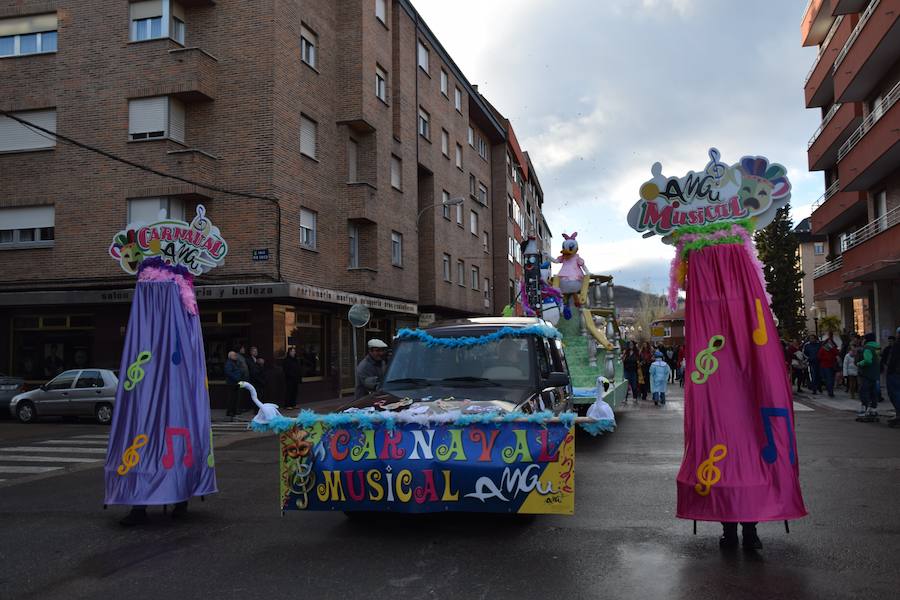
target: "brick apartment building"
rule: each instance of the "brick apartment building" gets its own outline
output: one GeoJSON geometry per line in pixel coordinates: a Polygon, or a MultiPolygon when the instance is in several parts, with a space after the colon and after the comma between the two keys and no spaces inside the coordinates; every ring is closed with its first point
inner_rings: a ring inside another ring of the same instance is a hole
{"type": "Polygon", "coordinates": [[[875,333],[882,345],[900,322],[900,215],[900,39],[900,0],[810,0],[801,23],[802,45],[820,47],[805,84],[806,107],[820,109],[823,121],[808,143],[809,170],[824,172],[826,193],[813,205],[812,234],[825,236],[825,263],[814,269],[814,300],[838,300],[843,325],[875,333]]]}
{"type": "Polygon", "coordinates": [[[813,333],[817,328],[816,320],[827,315],[841,316],[840,302],[834,300],[816,300],[814,289],[814,273],[816,269],[825,263],[827,237],[823,235],[813,235],[811,231],[811,218],[807,217],[797,224],[793,231],[798,243],[797,254],[797,260],[804,275],[801,284],[801,288],[804,303],[806,330],[813,333]]]}
{"type": "Polygon", "coordinates": [[[408,0],[338,0],[217,3],[211,0],[90,1],[0,0],[0,109],[113,155],[194,182],[187,183],[128,166],[0,117],[0,370],[24,376],[30,382],[46,381],[45,358],[56,351],[69,369],[84,365],[117,368],[134,283],[106,253],[113,234],[129,222],[167,211],[168,216],[189,219],[200,202],[230,245],[225,265],[196,281],[213,401],[218,403],[225,387],[221,372],[227,350],[239,344],[256,345],[271,366],[294,344],[305,366],[302,401],[330,398],[353,386],[352,330],[345,316],[351,303],[364,303],[373,310],[372,322],[357,336],[390,338],[400,327],[417,325],[421,311],[437,318],[498,313],[506,301],[506,262],[500,297],[494,295],[496,155],[506,156],[508,125],[467,80],[408,0]]]}

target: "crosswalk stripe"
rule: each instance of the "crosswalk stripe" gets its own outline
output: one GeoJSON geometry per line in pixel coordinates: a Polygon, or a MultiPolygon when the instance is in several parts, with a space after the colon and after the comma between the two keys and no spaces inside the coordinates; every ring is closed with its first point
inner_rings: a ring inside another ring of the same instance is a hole
{"type": "Polygon", "coordinates": [[[109,438],[109,434],[95,435],[91,435],[85,435],[73,436],[72,440],[73,439],[101,439],[105,440],[109,438]]]}
{"type": "Polygon", "coordinates": [[[62,469],[62,467],[58,467],[26,466],[8,466],[0,465],[0,473],[36,474],[49,472],[62,469]]]}
{"type": "Polygon", "coordinates": [[[96,458],[73,457],[39,456],[11,455],[0,455],[0,462],[50,462],[73,463],[84,463],[99,462],[104,459],[96,458]]]}
{"type": "Polygon", "coordinates": [[[809,411],[814,411],[814,409],[802,404],[795,401],[793,404],[794,411],[798,412],[809,411]]]}
{"type": "Polygon", "coordinates": [[[100,445],[105,446],[108,442],[105,440],[85,440],[66,439],[62,440],[48,440],[36,442],[40,444],[53,445],[64,445],[71,444],[91,446],[92,445],[100,445]]]}
{"type": "Polygon", "coordinates": [[[0,448],[0,452],[59,452],[74,453],[97,454],[106,454],[107,450],[103,448],[65,447],[19,446],[13,447],[0,448]]]}

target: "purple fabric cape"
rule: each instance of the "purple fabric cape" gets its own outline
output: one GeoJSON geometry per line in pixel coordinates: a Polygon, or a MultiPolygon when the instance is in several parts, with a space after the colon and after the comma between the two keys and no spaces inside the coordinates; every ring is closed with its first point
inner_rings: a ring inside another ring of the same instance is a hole
{"type": "Polygon", "coordinates": [[[807,515],[799,484],[799,456],[795,436],[792,392],[778,334],[758,273],[742,243],[711,246],[691,253],[688,264],[688,289],[686,305],[686,371],[684,423],[685,445],[683,460],[677,479],[677,516],[685,519],[746,522],[796,519],[807,515]],[[708,351],[716,336],[722,336],[725,344],[709,355],[708,351]],[[715,370],[710,357],[717,362],[715,370]]]}
{"type": "Polygon", "coordinates": [[[185,311],[177,284],[173,281],[139,281],[136,286],[122,357],[105,469],[105,504],[155,505],[176,503],[194,496],[216,493],[217,489],[211,443],[212,437],[204,352],[199,317],[185,311]],[[150,352],[149,361],[137,361],[142,352],[150,352]]]}

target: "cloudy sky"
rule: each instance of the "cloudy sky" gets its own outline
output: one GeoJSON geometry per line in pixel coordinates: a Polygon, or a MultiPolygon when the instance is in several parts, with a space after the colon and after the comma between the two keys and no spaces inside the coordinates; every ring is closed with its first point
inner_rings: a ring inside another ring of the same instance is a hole
{"type": "Polygon", "coordinates": [[[656,238],[644,239],[626,225],[625,217],[654,161],[661,161],[666,177],[705,167],[709,146],[719,147],[723,161],[733,165],[744,154],[759,154],[786,165],[793,185],[792,214],[796,225],[824,190],[822,174],[807,172],[806,143],[820,122],[818,111],[804,109],[803,84],[817,49],[800,47],[800,24],[805,0],[454,0],[413,0],[416,7],[466,75],[512,122],[519,140],[533,158],[545,193],[545,213],[559,247],[562,233],[577,230],[582,254],[590,271],[614,274],[618,284],[663,291],[668,284],[668,263],[673,252],[656,238]]]}

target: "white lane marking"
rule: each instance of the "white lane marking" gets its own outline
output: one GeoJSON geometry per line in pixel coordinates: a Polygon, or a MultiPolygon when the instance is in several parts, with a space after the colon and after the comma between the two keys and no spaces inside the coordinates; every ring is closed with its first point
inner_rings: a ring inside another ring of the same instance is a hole
{"type": "Polygon", "coordinates": [[[101,439],[105,440],[109,438],[109,434],[104,434],[102,435],[85,435],[73,436],[72,440],[73,439],[101,439]]]}
{"type": "Polygon", "coordinates": [[[96,445],[105,446],[108,442],[104,440],[77,440],[71,439],[63,440],[48,440],[36,442],[40,444],[53,445],[65,445],[70,444],[92,446],[98,446],[96,445]]]}
{"type": "Polygon", "coordinates": [[[84,463],[99,462],[103,460],[99,458],[69,457],[43,456],[5,455],[0,455],[0,462],[50,462],[73,463],[84,463]]]}
{"type": "Polygon", "coordinates": [[[0,465],[0,473],[36,474],[48,472],[62,469],[62,467],[23,466],[6,466],[0,465]]]}
{"type": "Polygon", "coordinates": [[[30,446],[18,446],[14,447],[0,448],[0,452],[48,452],[60,452],[73,453],[96,454],[106,454],[107,450],[103,448],[65,447],[52,447],[30,446]]]}
{"type": "Polygon", "coordinates": [[[814,411],[814,409],[802,404],[795,401],[793,404],[794,411],[814,411]]]}

